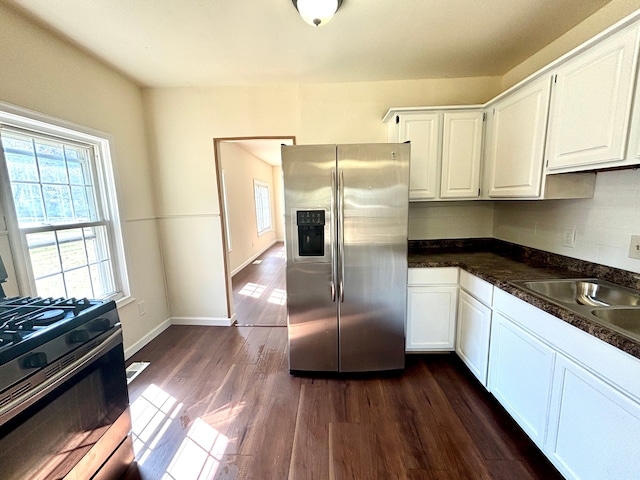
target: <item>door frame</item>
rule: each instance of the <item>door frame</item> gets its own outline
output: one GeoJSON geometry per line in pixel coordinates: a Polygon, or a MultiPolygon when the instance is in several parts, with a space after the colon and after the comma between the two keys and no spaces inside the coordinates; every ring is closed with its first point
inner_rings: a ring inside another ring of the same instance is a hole
{"type": "Polygon", "coordinates": [[[222,187],[222,159],[220,151],[220,144],[226,142],[248,141],[255,140],[291,140],[294,146],[296,143],[296,136],[282,135],[280,136],[256,136],[234,137],[217,137],[213,138],[214,148],[214,158],[219,205],[219,209],[221,225],[221,237],[223,249],[223,259],[227,308],[227,318],[232,319],[235,314],[233,306],[233,293],[231,272],[229,268],[229,256],[227,240],[227,224],[225,202],[222,187]]]}

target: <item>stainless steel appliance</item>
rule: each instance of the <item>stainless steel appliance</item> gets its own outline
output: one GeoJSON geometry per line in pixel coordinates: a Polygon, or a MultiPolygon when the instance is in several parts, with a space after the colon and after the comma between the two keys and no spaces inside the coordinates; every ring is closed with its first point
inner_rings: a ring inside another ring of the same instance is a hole
{"type": "Polygon", "coordinates": [[[119,478],[133,461],[133,449],[129,434],[131,426],[121,330],[115,303],[89,300],[28,298],[7,298],[0,302],[0,477],[7,480],[20,479],[106,479],[119,478]]]}
{"type": "Polygon", "coordinates": [[[362,144],[353,145],[282,146],[282,163],[284,180],[287,265],[286,272],[289,343],[289,366],[291,371],[321,371],[360,372],[404,369],[407,266],[408,184],[410,144],[362,144]]]}

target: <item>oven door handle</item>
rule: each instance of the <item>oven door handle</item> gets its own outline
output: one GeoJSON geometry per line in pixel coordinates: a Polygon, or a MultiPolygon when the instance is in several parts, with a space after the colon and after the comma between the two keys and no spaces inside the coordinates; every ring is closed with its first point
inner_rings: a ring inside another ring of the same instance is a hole
{"type": "Polygon", "coordinates": [[[44,397],[85,367],[123,341],[121,328],[118,328],[115,332],[108,336],[104,341],[88,352],[83,356],[67,366],[51,377],[34,388],[17,397],[0,409],[0,425],[3,425],[23,411],[44,397]]]}

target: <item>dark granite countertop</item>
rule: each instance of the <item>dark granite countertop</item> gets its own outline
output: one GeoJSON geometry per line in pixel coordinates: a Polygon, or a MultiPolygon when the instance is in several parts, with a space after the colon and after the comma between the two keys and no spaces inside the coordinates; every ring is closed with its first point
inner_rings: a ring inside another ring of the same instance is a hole
{"type": "Polygon", "coordinates": [[[453,241],[409,241],[408,268],[459,267],[505,291],[635,357],[640,359],[640,339],[617,331],[588,317],[581,315],[561,306],[534,295],[510,283],[519,280],[533,280],[557,278],[599,278],[624,286],[640,290],[638,274],[554,254],[493,239],[472,239],[453,241]]]}

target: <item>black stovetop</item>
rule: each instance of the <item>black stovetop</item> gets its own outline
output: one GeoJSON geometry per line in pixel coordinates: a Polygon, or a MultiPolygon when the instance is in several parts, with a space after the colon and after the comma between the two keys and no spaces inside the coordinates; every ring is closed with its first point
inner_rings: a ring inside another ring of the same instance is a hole
{"type": "Polygon", "coordinates": [[[13,297],[0,300],[0,366],[12,359],[41,345],[54,338],[64,334],[93,319],[100,316],[102,312],[116,307],[112,302],[104,302],[99,300],[77,299],[26,297],[13,297]]]}

